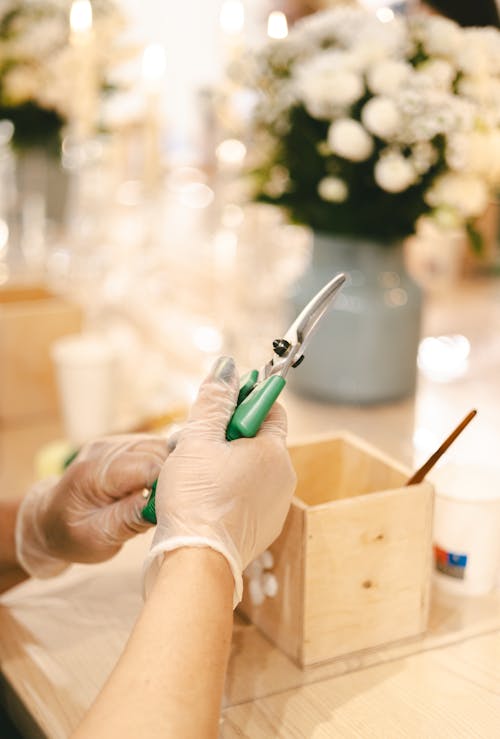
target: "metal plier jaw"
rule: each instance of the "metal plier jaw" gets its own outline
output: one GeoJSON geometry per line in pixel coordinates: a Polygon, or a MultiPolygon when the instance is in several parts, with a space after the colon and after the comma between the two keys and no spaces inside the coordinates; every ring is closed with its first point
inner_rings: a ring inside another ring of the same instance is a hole
{"type": "Polygon", "coordinates": [[[238,438],[255,436],[273,404],[286,384],[286,376],[289,370],[298,366],[304,358],[307,346],[323,318],[332,304],[339,290],[346,281],[344,273],[339,273],[322,288],[305,307],[289,328],[284,337],[273,342],[274,357],[259,371],[253,369],[241,379],[240,390],[236,409],[227,428],[226,436],[228,440],[234,440],[238,438]]]}
{"type": "Polygon", "coordinates": [[[259,381],[262,381],[273,375],[286,376],[290,368],[297,368],[304,358],[306,348],[317,329],[322,319],[327,313],[340,289],[346,281],[345,273],[339,273],[330,281],[312,298],[289,328],[283,338],[272,341],[275,355],[259,372],[259,381]]]}

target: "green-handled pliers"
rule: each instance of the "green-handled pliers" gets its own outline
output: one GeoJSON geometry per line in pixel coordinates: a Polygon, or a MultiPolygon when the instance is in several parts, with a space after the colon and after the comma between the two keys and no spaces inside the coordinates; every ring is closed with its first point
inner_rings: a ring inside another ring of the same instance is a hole
{"type": "MultiPolygon", "coordinates": [[[[252,370],[242,377],[235,411],[226,430],[226,439],[231,441],[244,437],[248,438],[256,435],[271,408],[286,384],[286,376],[290,368],[298,367],[304,358],[305,350],[307,345],[346,279],[344,273],[339,273],[320,290],[305,307],[283,337],[273,341],[273,358],[260,370],[252,370]]],[[[155,501],[156,482],[154,482],[147,504],[142,511],[143,518],[156,524],[155,501]]]]}

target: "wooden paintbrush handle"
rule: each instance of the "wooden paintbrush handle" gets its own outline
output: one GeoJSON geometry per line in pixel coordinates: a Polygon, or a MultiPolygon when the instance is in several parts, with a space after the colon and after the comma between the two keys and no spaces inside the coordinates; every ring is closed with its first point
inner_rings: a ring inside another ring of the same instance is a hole
{"type": "Polygon", "coordinates": [[[474,409],[469,413],[453,431],[436,451],[414,474],[407,482],[406,485],[410,485],[420,483],[425,477],[430,470],[465,428],[475,416],[478,411],[474,409]]]}

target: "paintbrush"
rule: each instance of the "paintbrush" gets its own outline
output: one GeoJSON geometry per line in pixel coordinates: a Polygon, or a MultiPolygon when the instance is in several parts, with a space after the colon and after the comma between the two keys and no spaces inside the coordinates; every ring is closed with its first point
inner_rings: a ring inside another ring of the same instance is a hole
{"type": "Polygon", "coordinates": [[[409,485],[420,483],[440,458],[475,416],[478,412],[475,409],[470,412],[452,432],[434,453],[412,476],[406,483],[407,487],[409,485]]]}

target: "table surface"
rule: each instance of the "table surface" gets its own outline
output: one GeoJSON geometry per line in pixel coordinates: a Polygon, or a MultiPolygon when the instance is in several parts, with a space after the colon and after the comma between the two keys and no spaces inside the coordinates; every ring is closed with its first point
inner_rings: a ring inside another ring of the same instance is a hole
{"type": "MultiPolygon", "coordinates": [[[[498,738],[500,722],[500,592],[482,598],[458,599],[434,594],[428,633],[418,638],[302,671],[266,640],[254,626],[236,617],[221,729],[221,737],[315,737],[409,737],[498,738]]],[[[132,540],[113,561],[95,566],[76,566],[49,582],[27,582],[0,598],[0,696],[28,736],[67,737],[79,722],[114,665],[140,609],[140,573],[142,560],[149,544],[149,534],[132,540]]],[[[424,325],[424,336],[463,334],[472,344],[467,367],[449,382],[436,382],[421,374],[415,399],[378,407],[358,408],[314,402],[286,394],[291,440],[317,433],[347,428],[411,467],[419,465],[473,406],[479,410],[476,419],[448,453],[447,460],[457,459],[499,465],[500,423],[500,325],[500,282],[492,279],[475,279],[428,301],[424,325]]],[[[41,419],[0,429],[0,495],[18,496],[30,483],[33,455],[42,444],[61,435],[56,419],[41,419]]]]}

